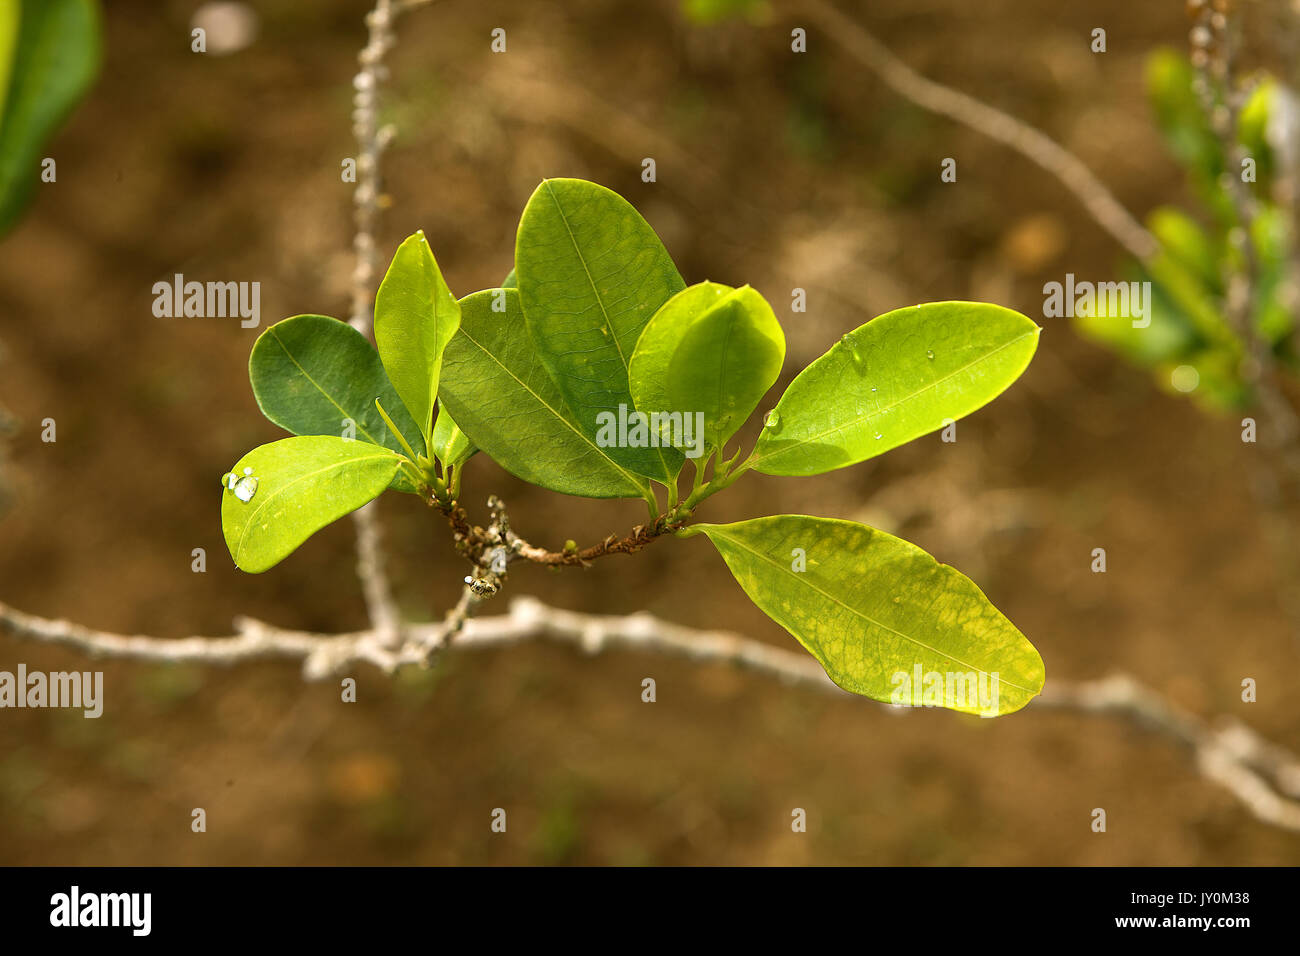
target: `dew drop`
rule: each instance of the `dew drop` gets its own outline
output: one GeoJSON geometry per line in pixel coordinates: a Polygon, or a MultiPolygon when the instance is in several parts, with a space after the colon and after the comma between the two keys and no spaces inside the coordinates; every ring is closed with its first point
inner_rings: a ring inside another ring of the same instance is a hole
{"type": "Polygon", "coordinates": [[[932,360],[934,359],[935,355],[932,350],[927,350],[926,355],[927,359],[932,360]]]}
{"type": "Polygon", "coordinates": [[[881,440],[883,437],[882,433],[878,432],[874,432],[874,438],[877,440],[881,440]]]}
{"type": "Polygon", "coordinates": [[[246,467],[241,476],[231,472],[222,476],[223,486],[228,490],[232,491],[237,499],[244,503],[250,502],[258,490],[259,479],[253,476],[251,467],[246,467]]]}
{"type": "Polygon", "coordinates": [[[780,422],[779,414],[776,409],[771,409],[764,415],[763,424],[765,428],[778,429],[780,422]]]}

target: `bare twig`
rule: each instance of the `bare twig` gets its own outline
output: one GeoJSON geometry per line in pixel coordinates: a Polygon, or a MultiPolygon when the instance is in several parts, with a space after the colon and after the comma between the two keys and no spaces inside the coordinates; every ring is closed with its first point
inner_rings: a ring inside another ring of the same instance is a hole
{"type": "Polygon", "coordinates": [[[924,109],[943,115],[1005,144],[1055,176],[1078,199],[1094,220],[1140,261],[1152,257],[1158,249],[1154,238],[1124,207],[1100,179],[1072,153],[1040,131],[1006,113],[968,95],[923,77],[889,51],[884,44],[825,0],[804,0],[804,7],[831,40],[873,72],[894,91],[924,109]]]}
{"type": "Polygon", "coordinates": [[[377,0],[374,9],[366,15],[368,42],[358,55],[360,69],[354,78],[353,132],[358,144],[356,167],[354,251],[356,260],[352,276],[351,324],[368,337],[373,333],[373,291],[377,274],[374,233],[381,207],[380,158],[395,133],[391,126],[380,127],[378,122],[379,90],[388,73],[383,59],[396,41],[393,26],[396,14],[392,0],[377,0]]]}
{"type": "MultiPolygon", "coordinates": [[[[354,249],[356,261],[352,276],[350,324],[368,337],[373,337],[373,299],[377,273],[374,234],[382,205],[380,158],[394,134],[393,127],[378,125],[379,90],[387,74],[383,59],[395,41],[394,22],[399,12],[430,0],[379,0],[367,16],[368,42],[358,56],[360,69],[354,79],[353,131],[357,140],[354,249]]],[[[381,532],[375,506],[372,502],[352,514],[357,537],[357,570],[372,626],[379,633],[383,644],[390,647],[399,643],[401,622],[384,565],[381,532]]]]}
{"type": "MultiPolygon", "coordinates": [[[[305,679],[323,679],[359,662],[368,662],[390,673],[405,665],[424,663],[457,632],[456,648],[463,650],[497,649],[543,638],[569,644],[589,653],[618,648],[678,656],[702,663],[731,664],[811,690],[847,696],[810,656],[728,632],[701,630],[659,620],[645,613],[622,616],[593,615],[552,608],[533,598],[518,597],[506,614],[469,619],[468,608],[440,623],[408,625],[402,647],[390,648],[376,630],[327,635],[284,629],[246,618],[236,621],[236,635],[223,638],[192,637],[176,639],[108,634],[65,621],[40,618],[0,604],[0,630],[39,642],[65,646],[98,657],[226,665],[266,658],[301,659],[305,679]]],[[[1131,677],[1120,675],[1093,681],[1051,681],[1031,706],[1099,716],[1114,716],[1151,730],[1190,748],[1200,773],[1235,796],[1257,819],[1281,828],[1300,831],[1300,760],[1236,720],[1226,719],[1213,726],[1173,705],[1131,677]]]]}

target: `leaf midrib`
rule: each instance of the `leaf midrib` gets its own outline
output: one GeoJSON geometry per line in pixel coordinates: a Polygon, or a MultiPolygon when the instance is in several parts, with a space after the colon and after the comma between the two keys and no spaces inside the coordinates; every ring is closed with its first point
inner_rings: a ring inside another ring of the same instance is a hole
{"type": "Polygon", "coordinates": [[[289,350],[273,325],[270,331],[273,339],[281,348],[284,353],[310,383],[340,412],[347,418],[353,420],[357,427],[366,437],[369,443],[386,448],[382,441],[377,441],[361,424],[359,420],[333,398],[311,375],[289,350]]]}
{"type": "MultiPolygon", "coordinates": [[[[1037,334],[1037,331],[1024,333],[943,376],[889,404],[816,434],[779,448],[766,454],[753,456],[750,460],[751,466],[756,466],[761,462],[776,455],[789,453],[805,444],[812,443],[835,433],[871,420],[905,403],[912,401],[925,392],[939,385],[953,377],[991,359],[1003,350],[1012,346],[1027,338],[1037,334]]],[[[777,409],[781,406],[778,400],[777,409]]]]}
{"type": "MultiPolygon", "coordinates": [[[[629,359],[624,355],[619,338],[618,330],[614,326],[571,226],[550,181],[545,180],[546,189],[569,236],[572,247],[583,269],[612,340],[625,372],[625,377],[630,378],[629,359]]],[[[665,476],[673,475],[662,447],[655,448],[665,476]]],[[[628,391],[629,406],[635,407],[635,403],[631,400],[630,385],[628,391]]]]}
{"type": "Polygon", "coordinates": [[[392,459],[396,467],[401,457],[386,451],[383,455],[369,455],[333,462],[313,471],[301,474],[274,491],[250,514],[246,522],[236,549],[236,563],[238,564],[243,553],[244,543],[249,532],[254,526],[262,511],[292,487],[301,482],[318,476],[334,469],[375,460],[392,459]]]}
{"type": "Polygon", "coordinates": [[[593,449],[601,457],[632,483],[633,487],[644,493],[649,487],[648,482],[638,481],[639,476],[625,469],[609,456],[584,433],[573,425],[569,420],[536,392],[483,344],[476,339],[467,330],[463,324],[458,331],[487,357],[497,365],[525,391],[567,428],[593,449]]]}

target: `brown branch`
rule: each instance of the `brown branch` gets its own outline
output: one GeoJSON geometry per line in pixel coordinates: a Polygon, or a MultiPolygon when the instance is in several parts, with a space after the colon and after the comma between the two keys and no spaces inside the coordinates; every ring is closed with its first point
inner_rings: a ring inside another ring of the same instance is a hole
{"type": "Polygon", "coordinates": [[[684,521],[680,518],[636,526],[622,538],[612,533],[596,544],[580,549],[575,543],[556,552],[533,545],[510,529],[505,504],[493,495],[488,502],[494,519],[487,529],[471,523],[466,510],[457,503],[443,505],[431,499],[429,503],[443,511],[452,530],[456,547],[474,564],[489,568],[490,552],[499,547],[505,548],[507,564],[522,560],[547,567],[588,566],[596,559],[616,554],[631,554],[640,551],[658,538],[679,528],[684,521]]]}

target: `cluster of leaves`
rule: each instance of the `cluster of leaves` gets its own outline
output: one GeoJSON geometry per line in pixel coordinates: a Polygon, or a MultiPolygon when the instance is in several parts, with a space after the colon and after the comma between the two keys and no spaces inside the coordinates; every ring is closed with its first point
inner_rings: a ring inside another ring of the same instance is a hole
{"type": "Polygon", "coordinates": [[[10,229],[26,206],[39,179],[41,148],[89,87],[98,71],[100,56],[100,17],[96,0],[6,0],[0,4],[0,236],[10,229]]]}
{"type": "MultiPolygon", "coordinates": [[[[461,467],[479,448],[516,477],[557,492],[591,498],[644,498],[653,534],[707,535],[751,600],[804,644],[842,688],[880,700],[890,700],[897,672],[998,676],[997,713],[1018,710],[1042,688],[1044,668],[1037,651],[968,579],[904,540],[853,522],[785,514],[722,525],[690,523],[696,506],[750,470],[772,475],[809,476],[857,463],[935,430],[987,403],[1020,376],[1036,349],[1039,327],[1018,313],[994,305],[960,302],[926,304],[882,315],[845,336],[799,374],[770,411],[749,455],[728,446],[782,372],[785,337],[770,306],[755,289],[703,282],[688,287],[655,232],[628,202],[606,188],[579,179],[544,180],[529,200],[518,227],[514,269],[500,287],[453,298],[422,232],[402,243],[376,295],[374,348],[348,324],[320,315],[299,315],[271,326],[258,338],[249,361],[253,391],[267,418],[296,435],[249,451],[223,480],[222,529],[240,568],[259,573],[278,563],[314,532],[392,487],[451,511],[459,496],[461,467]],[[690,447],[670,428],[659,442],[610,442],[600,421],[640,411],[702,422],[702,444],[690,447]]],[[[988,712],[989,703],[939,701],[955,709],[988,712]]]]}
{"type": "MultiPolygon", "coordinates": [[[[1300,371],[1300,356],[1295,352],[1294,319],[1283,297],[1296,240],[1285,209],[1273,199],[1277,160],[1269,136],[1270,125],[1285,108],[1288,94],[1275,79],[1264,77],[1257,83],[1240,113],[1237,134],[1241,151],[1253,164],[1254,182],[1247,180],[1214,131],[1196,87],[1197,73],[1184,54],[1160,49],[1148,60],[1147,83],[1155,118],[1171,152],[1186,170],[1191,190],[1204,209],[1201,220],[1174,206],[1157,207],[1146,221],[1160,248],[1148,262],[1130,265],[1131,278],[1152,283],[1151,322],[1148,328],[1135,328],[1104,313],[1075,319],[1080,332],[1113,348],[1136,365],[1151,370],[1161,385],[1169,389],[1172,371],[1182,365],[1197,369],[1199,383],[1191,396],[1206,408],[1231,411],[1247,407],[1253,399],[1240,371],[1247,345],[1229,321],[1226,303],[1229,277],[1247,271],[1246,236],[1253,248],[1257,271],[1250,320],[1281,366],[1300,371]],[[1252,222],[1243,223],[1231,192],[1239,187],[1250,191],[1254,212],[1252,222]]],[[[1210,91],[1212,99],[1221,104],[1227,92],[1220,87],[1210,91]]]]}

